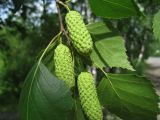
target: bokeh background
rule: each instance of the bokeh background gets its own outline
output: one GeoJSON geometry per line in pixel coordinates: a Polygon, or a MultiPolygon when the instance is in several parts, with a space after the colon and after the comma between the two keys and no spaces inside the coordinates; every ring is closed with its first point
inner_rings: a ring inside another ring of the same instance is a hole
{"type": "MultiPolygon", "coordinates": [[[[18,102],[22,86],[26,76],[32,66],[37,59],[37,57],[42,49],[44,49],[52,38],[58,33],[59,29],[59,25],[57,16],[57,12],[54,0],[0,0],[0,120],[19,120],[18,109],[18,102]]],[[[141,17],[133,17],[121,20],[112,20],[116,28],[117,27],[124,38],[126,45],[127,52],[129,59],[131,63],[137,71],[135,72],[138,74],[147,76],[154,84],[158,94],[160,95],[160,42],[153,36],[152,23],[154,15],[160,8],[160,3],[153,0],[136,0],[140,10],[145,14],[141,17]]],[[[86,24],[91,23],[95,21],[102,20],[95,16],[90,9],[89,5],[87,0],[71,0],[70,4],[72,8],[78,10],[83,16],[86,24]]],[[[114,72],[119,71],[122,72],[129,72],[124,70],[114,68],[109,71],[114,72]]],[[[109,120],[113,120],[117,118],[110,116],[109,120]]],[[[65,14],[66,11],[62,8],[62,12],[65,14]]]]}

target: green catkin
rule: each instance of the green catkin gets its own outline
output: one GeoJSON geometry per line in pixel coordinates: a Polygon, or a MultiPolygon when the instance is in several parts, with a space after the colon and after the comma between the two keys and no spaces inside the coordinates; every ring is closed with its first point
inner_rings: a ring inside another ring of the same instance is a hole
{"type": "Polygon", "coordinates": [[[69,87],[73,87],[75,82],[74,73],[74,65],[71,53],[69,48],[66,46],[62,44],[61,44],[57,46],[54,53],[54,58],[55,68],[55,72],[56,76],[61,80],[64,80],[69,87]]]}
{"type": "Polygon", "coordinates": [[[82,107],[84,111],[89,118],[91,120],[102,120],[102,112],[100,102],[99,102],[97,94],[96,89],[94,82],[93,76],[89,73],[85,72],[82,72],[78,77],[78,87],[80,99],[82,107]]]}
{"type": "Polygon", "coordinates": [[[86,27],[80,14],[76,11],[69,11],[66,16],[65,18],[67,27],[69,32],[69,35],[71,39],[71,41],[76,50],[81,54],[87,55],[91,53],[93,46],[92,38],[91,37],[89,32],[86,27]]]}

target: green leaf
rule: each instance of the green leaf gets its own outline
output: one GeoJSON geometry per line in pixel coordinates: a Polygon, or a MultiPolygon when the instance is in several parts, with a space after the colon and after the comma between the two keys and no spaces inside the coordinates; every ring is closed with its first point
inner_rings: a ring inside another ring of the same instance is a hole
{"type": "Polygon", "coordinates": [[[36,73],[35,75],[35,70],[37,65],[32,68],[25,81],[22,91],[20,99],[20,108],[21,120],[68,120],[67,118],[68,114],[72,108],[73,102],[69,88],[66,85],[62,80],[59,80],[53,76],[45,66],[41,63],[38,68],[36,73]]]}
{"type": "Polygon", "coordinates": [[[110,30],[103,22],[99,22],[94,24],[88,25],[88,29],[90,32],[92,36],[94,43],[94,49],[91,55],[91,59],[92,59],[94,65],[96,66],[100,66],[101,68],[106,66],[113,67],[118,67],[125,68],[130,70],[134,70],[130,64],[128,60],[128,58],[126,54],[126,51],[123,39],[119,34],[115,31],[110,30]]]}
{"type": "MultiPolygon", "coordinates": [[[[87,28],[92,35],[105,35],[103,34],[107,35],[105,34],[109,35],[107,34],[113,34],[113,33],[107,26],[104,22],[97,22],[87,25],[87,28]]],[[[117,35],[117,33],[114,33],[114,35],[117,35]]]]}
{"type": "Polygon", "coordinates": [[[76,120],[85,120],[85,116],[84,115],[81,107],[80,100],[77,98],[75,101],[75,110],[76,116],[76,120]]]}
{"type": "Polygon", "coordinates": [[[136,16],[141,14],[138,8],[134,2],[133,0],[89,0],[90,5],[93,12],[98,16],[106,18],[112,18],[116,19],[129,17],[132,16],[136,16]]]}
{"type": "Polygon", "coordinates": [[[111,112],[117,115],[123,119],[126,120],[157,120],[156,117],[156,116],[158,113],[158,96],[157,96],[153,87],[150,81],[143,77],[141,77],[134,75],[114,74],[110,74],[103,78],[98,87],[98,90],[99,98],[102,104],[111,112]]]}
{"type": "Polygon", "coordinates": [[[160,9],[155,15],[153,21],[153,29],[154,35],[156,38],[156,39],[160,40],[160,9]]]}

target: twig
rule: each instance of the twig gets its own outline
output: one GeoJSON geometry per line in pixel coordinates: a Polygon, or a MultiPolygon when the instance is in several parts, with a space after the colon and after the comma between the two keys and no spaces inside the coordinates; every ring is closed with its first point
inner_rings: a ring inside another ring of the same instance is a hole
{"type": "Polygon", "coordinates": [[[59,21],[61,32],[64,33],[64,34],[67,39],[69,46],[70,44],[70,42],[69,37],[64,27],[63,22],[63,21],[60,8],[59,5],[60,1],[58,0],[56,0],[56,6],[57,8],[59,21]]]}
{"type": "MultiPolygon", "coordinates": [[[[62,2],[60,0],[56,0],[56,4],[58,13],[59,22],[61,31],[65,36],[67,38],[67,42],[70,47],[70,48],[72,52],[71,53],[74,58],[74,56],[73,49],[71,44],[70,39],[67,32],[64,27],[63,22],[63,21],[60,8],[59,5],[60,3],[62,5],[66,8],[68,8],[67,10],[70,11],[70,10],[67,6],[68,5],[66,5],[62,2]],[[62,4],[62,3],[63,3],[64,4],[62,4]]],[[[74,59],[73,58],[73,60],[74,60],[74,59]]]]}
{"type": "Polygon", "coordinates": [[[56,5],[58,13],[58,16],[60,27],[62,33],[64,30],[63,22],[62,19],[60,10],[57,0],[56,1],[56,5]]]}

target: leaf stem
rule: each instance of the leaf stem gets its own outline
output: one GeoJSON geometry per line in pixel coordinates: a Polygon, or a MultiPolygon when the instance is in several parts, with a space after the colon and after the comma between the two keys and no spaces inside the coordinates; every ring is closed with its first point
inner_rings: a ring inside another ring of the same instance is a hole
{"type": "Polygon", "coordinates": [[[61,31],[53,38],[52,39],[45,49],[40,58],[39,59],[38,63],[40,63],[44,56],[50,46],[55,40],[56,38],[60,36],[62,32],[61,31]]]}
{"type": "Polygon", "coordinates": [[[71,9],[67,6],[69,5],[67,5],[61,1],[60,0],[56,1],[63,6],[65,7],[63,8],[66,8],[69,12],[70,10],[71,9]]]}
{"type": "Polygon", "coordinates": [[[100,67],[98,66],[100,65],[95,64],[104,74],[108,80],[111,86],[119,98],[120,98],[120,97],[114,86],[111,81],[107,73],[100,67]]]}

